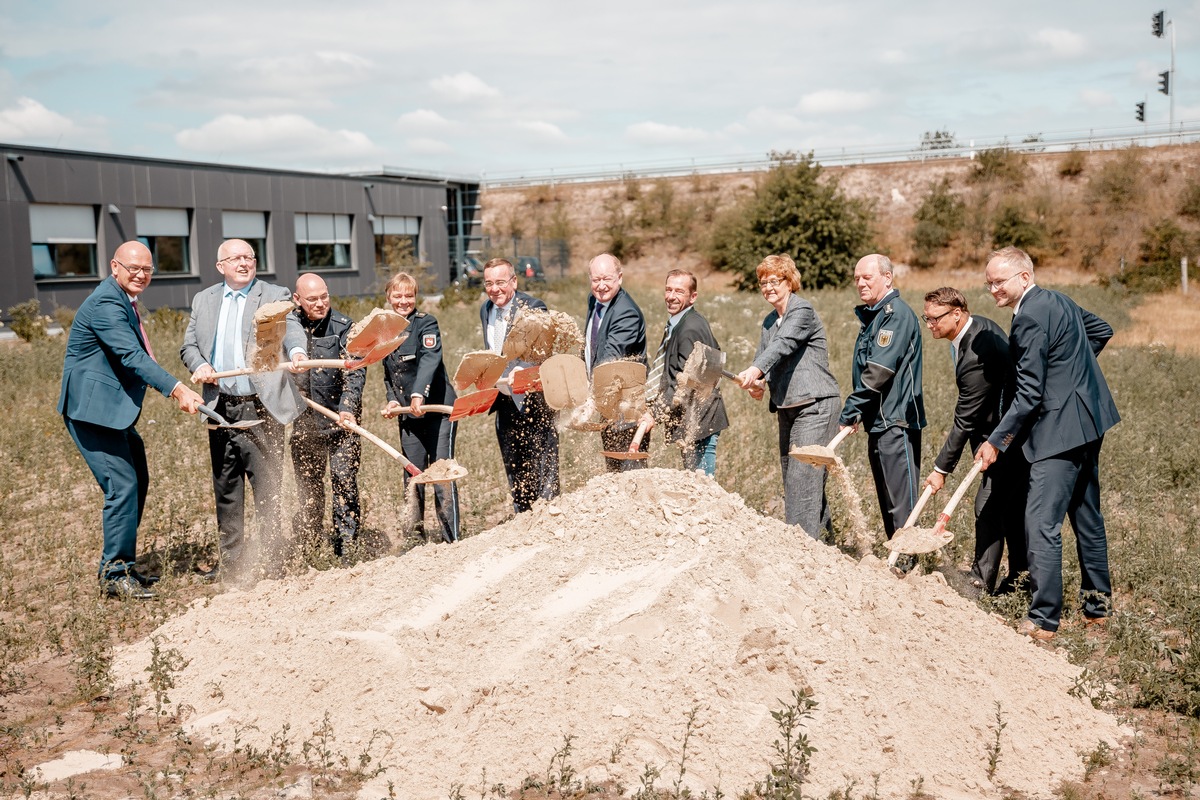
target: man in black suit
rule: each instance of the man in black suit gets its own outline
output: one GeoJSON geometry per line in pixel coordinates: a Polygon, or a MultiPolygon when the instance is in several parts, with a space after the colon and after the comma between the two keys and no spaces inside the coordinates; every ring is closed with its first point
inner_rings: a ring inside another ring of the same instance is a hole
{"type": "MultiPolygon", "coordinates": [[[[925,294],[922,319],[935,339],[948,339],[959,394],[949,433],[924,484],[937,493],[944,487],[945,476],[953,472],[967,443],[974,454],[994,428],[1013,397],[1013,378],[1007,336],[993,320],[970,314],[965,296],[956,288],[944,287],[925,294]]],[[[972,572],[972,585],[995,594],[1005,542],[1008,546],[1008,575],[1002,587],[1010,590],[1017,577],[1027,569],[1024,517],[1025,496],[1028,485],[1028,466],[1018,448],[1009,450],[984,474],[975,497],[975,554],[972,572]]]]}
{"type": "MultiPolygon", "coordinates": [[[[622,287],[623,273],[621,263],[615,256],[606,253],[595,257],[589,264],[591,290],[585,327],[585,361],[589,377],[597,365],[623,359],[646,362],[646,335],[644,317],[636,303],[622,287]]],[[[634,438],[636,423],[614,422],[601,432],[603,450],[613,452],[627,450],[634,438]]],[[[606,459],[606,469],[611,472],[645,467],[645,460],[628,460],[606,459]]]]}
{"type": "Polygon", "coordinates": [[[1099,455],[1105,433],[1121,419],[1095,357],[1114,333],[1108,324],[1061,293],[1036,286],[1031,258],[1019,248],[1007,247],[991,254],[984,277],[998,307],[1012,307],[1014,314],[1009,343],[1017,375],[1014,400],[976,456],[987,470],[1001,453],[1018,444],[1031,465],[1025,519],[1032,598],[1029,613],[1017,630],[1036,639],[1051,639],[1059,627],[1063,603],[1061,529],[1064,516],[1069,518],[1075,533],[1081,572],[1081,599],[1085,625],[1103,624],[1112,604],[1105,525],[1100,506],[1099,455]]]}
{"type": "Polygon", "coordinates": [[[101,282],[81,306],[74,319],[67,341],[58,407],[68,431],[103,492],[105,500],[102,513],[103,544],[98,573],[102,590],[110,597],[150,599],[155,596],[149,585],[154,581],[135,570],[137,535],[148,491],[149,477],[145,446],[135,427],[141,412],[147,385],[175,400],[181,410],[195,414],[203,399],[156,363],[137,308],[138,297],[150,284],[154,270],[151,252],[141,243],[133,240],[118,247],[110,263],[110,276],[101,282]]]}
{"type": "Polygon", "coordinates": [[[676,391],[678,377],[697,342],[718,350],[720,346],[712,332],[708,322],[694,307],[698,294],[696,276],[688,271],[676,269],[668,273],[665,284],[664,298],[668,316],[662,339],[651,362],[647,381],[648,419],[651,429],[658,421],[664,424],[666,440],[680,444],[684,470],[702,469],[710,476],[714,475],[716,466],[715,454],[719,433],[729,427],[725,406],[718,388],[701,403],[691,397],[676,405],[676,391]]]}
{"type": "MultiPolygon", "coordinates": [[[[559,478],[558,435],[554,422],[554,413],[546,404],[540,392],[514,396],[505,385],[489,413],[494,413],[497,439],[516,513],[529,510],[537,499],[551,499],[558,496],[560,489],[559,478]]],[[[510,261],[495,257],[486,263],[483,270],[484,288],[488,298],[481,306],[480,315],[485,347],[499,355],[512,324],[521,308],[546,309],[544,301],[518,290],[515,270],[510,261]]],[[[513,360],[506,369],[507,376],[529,364],[513,360]]]]}

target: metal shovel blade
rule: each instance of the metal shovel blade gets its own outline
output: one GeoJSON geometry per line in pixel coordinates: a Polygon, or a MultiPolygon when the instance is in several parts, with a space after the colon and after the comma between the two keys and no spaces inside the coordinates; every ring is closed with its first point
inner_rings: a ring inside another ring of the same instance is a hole
{"type": "Polygon", "coordinates": [[[453,377],[452,383],[456,390],[462,391],[473,385],[482,391],[493,388],[507,366],[507,362],[505,358],[490,351],[474,351],[464,355],[453,377]]]}
{"type": "Polygon", "coordinates": [[[697,394],[701,403],[715,390],[724,372],[725,353],[697,341],[677,378],[677,387],[691,389],[697,394]]]}
{"type": "Polygon", "coordinates": [[[493,388],[475,392],[457,399],[454,404],[449,419],[453,421],[478,414],[485,413],[490,409],[499,393],[498,389],[493,388]]]}
{"type": "Polygon", "coordinates": [[[909,554],[913,555],[934,552],[953,540],[955,534],[945,529],[914,527],[907,527],[896,531],[892,538],[886,542],[885,547],[894,553],[909,554]]]}
{"type": "Polygon", "coordinates": [[[789,455],[797,461],[819,467],[833,466],[837,460],[835,449],[845,438],[853,432],[853,428],[847,427],[837,434],[833,440],[827,445],[806,445],[790,450],[789,455]]]}
{"type": "Polygon", "coordinates": [[[243,420],[231,423],[225,418],[214,410],[206,405],[201,404],[197,406],[197,410],[213,421],[213,427],[222,428],[243,429],[253,427],[261,424],[264,420],[243,420]]]}
{"type": "Polygon", "coordinates": [[[547,359],[539,368],[543,394],[548,406],[557,411],[566,408],[575,408],[584,404],[589,396],[590,389],[585,362],[577,356],[569,354],[557,354],[547,359]]]}

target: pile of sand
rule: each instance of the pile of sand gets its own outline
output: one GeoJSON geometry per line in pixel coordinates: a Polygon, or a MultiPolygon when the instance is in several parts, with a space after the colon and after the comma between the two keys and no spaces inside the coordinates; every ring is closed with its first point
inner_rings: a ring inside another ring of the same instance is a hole
{"type": "MultiPolygon", "coordinates": [[[[1000,785],[1039,795],[1082,772],[1081,754],[1103,740],[1115,744],[1123,731],[1111,717],[1068,695],[1077,671],[1061,655],[1026,640],[946,587],[939,576],[898,581],[872,556],[859,563],[777,521],[763,517],[701,474],[655,469],[594,478],[586,487],[459,544],[426,546],[403,556],[226,593],[198,603],[155,633],[189,660],[169,698],[193,709],[189,726],[229,746],[235,739],[263,750],[288,723],[293,744],[309,737],[328,715],[337,749],[354,758],[377,728],[395,737],[383,761],[391,766],[363,796],[382,796],[390,779],[404,798],[445,798],[452,781],[477,787],[481,775],[514,789],[526,775],[543,775],[565,735],[573,735],[570,765],[596,782],[611,778],[636,787],[647,763],[661,769],[664,787],[675,782],[687,713],[696,710],[683,785],[736,795],[767,773],[777,727],[770,714],[797,688],[810,686],[819,705],[806,731],[816,751],[808,793],[819,797],[854,780],[863,789],[878,775],[881,796],[902,796],[917,777],[939,798],[998,796],[1000,785]],[[994,783],[986,775],[998,701],[1005,722],[994,783]]],[[[150,648],[146,641],[120,653],[118,675],[145,681],[150,648]]]]}

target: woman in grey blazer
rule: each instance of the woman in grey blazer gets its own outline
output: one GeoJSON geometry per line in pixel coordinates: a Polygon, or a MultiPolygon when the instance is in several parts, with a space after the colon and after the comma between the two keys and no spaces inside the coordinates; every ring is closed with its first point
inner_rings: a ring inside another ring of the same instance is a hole
{"type": "Polygon", "coordinates": [[[769,255],[755,270],[764,299],[774,308],[763,321],[759,344],[753,364],[737,376],[739,384],[758,400],[766,393],[760,379],[764,378],[770,391],[769,410],[777,415],[779,430],[779,448],[784,488],[785,522],[800,526],[810,537],[820,540],[822,530],[831,531],[831,516],[825,493],[826,470],[801,463],[789,457],[790,449],[813,444],[827,444],[836,433],[840,399],[839,386],[829,370],[825,331],[821,321],[811,304],[796,294],[800,289],[800,277],[792,258],[787,255],[769,255]]]}

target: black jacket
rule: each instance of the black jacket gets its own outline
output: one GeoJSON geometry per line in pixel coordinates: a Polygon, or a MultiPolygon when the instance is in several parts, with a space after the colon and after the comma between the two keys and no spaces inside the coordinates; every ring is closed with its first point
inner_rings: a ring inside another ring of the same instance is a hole
{"type": "MultiPolygon", "coordinates": [[[[624,289],[620,289],[608,306],[600,325],[597,338],[592,344],[596,355],[590,365],[591,369],[600,364],[625,359],[629,359],[646,362],[646,332],[643,314],[633,299],[624,289]]],[[[590,325],[593,311],[597,302],[594,296],[589,296],[585,326],[590,325]]]]}
{"type": "Polygon", "coordinates": [[[955,370],[958,398],[951,427],[934,464],[939,471],[949,474],[954,471],[965,445],[969,444],[973,453],[985,441],[995,427],[1003,411],[1012,400],[1014,375],[1009,353],[1008,338],[997,323],[985,317],[971,314],[971,321],[959,344],[955,370]]]}
{"type": "Polygon", "coordinates": [[[413,394],[421,395],[424,403],[452,405],[458,397],[448,379],[442,357],[442,340],[436,318],[424,312],[416,311],[409,318],[408,339],[396,350],[383,360],[386,393],[388,401],[394,400],[403,405],[408,405],[413,394]]]}
{"type": "MultiPolygon", "coordinates": [[[[328,409],[338,412],[349,412],[357,419],[361,418],[363,389],[365,382],[366,369],[346,370],[334,368],[316,368],[295,376],[295,383],[301,394],[328,409]]],[[[314,322],[308,319],[301,308],[293,312],[298,319],[307,337],[307,351],[309,359],[347,359],[346,344],[353,321],[333,308],[322,320],[314,322]]],[[[303,416],[319,427],[331,429],[335,423],[306,406],[303,416]]]]}

